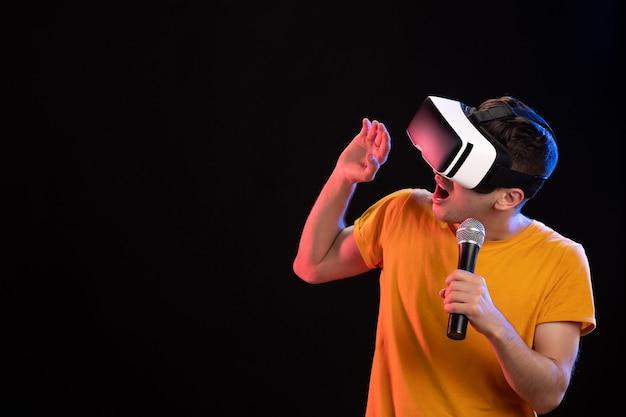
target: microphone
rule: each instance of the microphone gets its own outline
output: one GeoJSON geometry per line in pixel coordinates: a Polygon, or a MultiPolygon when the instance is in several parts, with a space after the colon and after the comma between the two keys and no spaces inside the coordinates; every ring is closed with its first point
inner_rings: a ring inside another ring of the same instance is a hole
{"type": "MultiPolygon", "coordinates": [[[[461,223],[458,228],[456,234],[459,252],[458,264],[458,268],[473,273],[478,252],[484,241],[485,237],[485,228],[481,222],[473,218],[468,218],[461,223]]],[[[464,314],[450,313],[448,322],[447,335],[450,339],[461,340],[465,338],[468,320],[464,314]]]]}

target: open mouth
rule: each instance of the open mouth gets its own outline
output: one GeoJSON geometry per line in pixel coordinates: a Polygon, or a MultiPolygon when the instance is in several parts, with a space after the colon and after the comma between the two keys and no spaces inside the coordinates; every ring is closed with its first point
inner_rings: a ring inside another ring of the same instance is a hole
{"type": "Polygon", "coordinates": [[[433,194],[433,200],[437,201],[441,201],[447,199],[449,195],[448,191],[441,187],[441,185],[437,184],[435,188],[435,190],[433,194]]]}
{"type": "Polygon", "coordinates": [[[434,178],[436,186],[433,195],[433,201],[442,201],[446,200],[449,196],[448,188],[452,186],[451,181],[446,181],[444,177],[437,173],[436,173],[434,178]]]}

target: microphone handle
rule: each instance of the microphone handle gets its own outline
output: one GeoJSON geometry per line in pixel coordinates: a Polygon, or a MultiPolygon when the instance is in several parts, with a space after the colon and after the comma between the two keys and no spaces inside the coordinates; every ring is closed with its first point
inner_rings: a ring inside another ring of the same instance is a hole
{"type": "MultiPolygon", "coordinates": [[[[466,270],[473,273],[474,271],[476,260],[480,246],[471,242],[461,242],[459,245],[459,252],[458,269],[466,270]]],[[[468,324],[468,319],[464,314],[451,313],[449,316],[447,332],[447,336],[451,339],[456,340],[463,340],[465,337],[468,324]]]]}

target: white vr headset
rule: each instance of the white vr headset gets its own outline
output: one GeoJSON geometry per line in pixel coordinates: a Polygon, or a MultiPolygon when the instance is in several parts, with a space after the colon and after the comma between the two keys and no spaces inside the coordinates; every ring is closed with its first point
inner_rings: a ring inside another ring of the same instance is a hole
{"type": "Polygon", "coordinates": [[[414,145],[421,153],[423,158],[435,171],[466,188],[485,193],[493,191],[496,187],[519,188],[524,190],[526,198],[532,198],[543,185],[548,177],[528,175],[511,169],[511,159],[506,147],[483,129],[482,125],[490,121],[523,116],[536,125],[540,131],[544,129],[554,135],[548,124],[539,115],[520,109],[514,109],[506,104],[481,111],[477,110],[458,101],[436,96],[428,96],[421,105],[407,128],[407,134],[414,145]]]}

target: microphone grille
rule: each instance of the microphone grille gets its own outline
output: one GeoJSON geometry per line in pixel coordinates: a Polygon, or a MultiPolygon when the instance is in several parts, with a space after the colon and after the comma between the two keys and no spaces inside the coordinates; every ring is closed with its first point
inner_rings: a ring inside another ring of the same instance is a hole
{"type": "Polygon", "coordinates": [[[485,229],[483,224],[479,221],[473,218],[468,218],[461,223],[458,228],[456,234],[457,241],[459,244],[465,242],[469,242],[477,244],[479,247],[483,244],[485,237],[485,229]]]}

